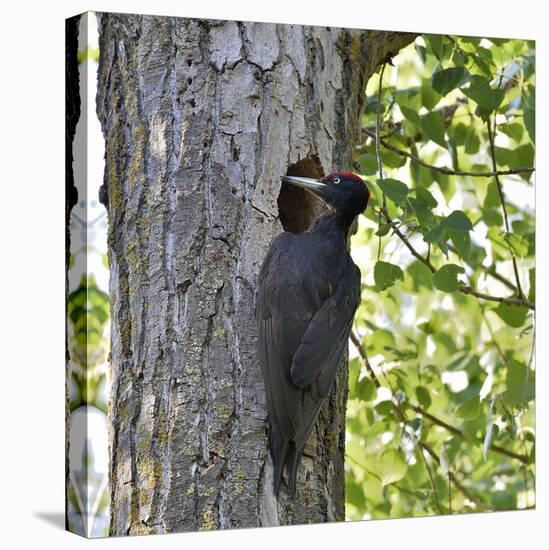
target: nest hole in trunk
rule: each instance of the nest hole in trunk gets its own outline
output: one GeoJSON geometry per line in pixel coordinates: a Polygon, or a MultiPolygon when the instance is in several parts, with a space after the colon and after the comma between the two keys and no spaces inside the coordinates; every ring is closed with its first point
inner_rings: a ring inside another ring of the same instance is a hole
{"type": "MultiPolygon", "coordinates": [[[[307,230],[317,217],[327,210],[323,201],[307,190],[286,183],[282,183],[278,199],[278,207],[280,220],[284,230],[295,234],[303,232],[307,230]]],[[[321,163],[318,157],[314,155],[300,160],[294,164],[289,166],[286,175],[291,176],[300,176],[314,178],[321,178],[324,174],[321,163]]]]}

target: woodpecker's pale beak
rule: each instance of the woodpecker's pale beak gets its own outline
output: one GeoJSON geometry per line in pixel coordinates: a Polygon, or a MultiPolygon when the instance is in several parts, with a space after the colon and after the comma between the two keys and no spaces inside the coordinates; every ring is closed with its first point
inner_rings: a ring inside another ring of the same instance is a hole
{"type": "Polygon", "coordinates": [[[295,186],[303,188],[311,191],[316,192],[326,189],[327,185],[323,182],[316,179],[298,176],[281,176],[282,182],[291,184],[295,186]]]}

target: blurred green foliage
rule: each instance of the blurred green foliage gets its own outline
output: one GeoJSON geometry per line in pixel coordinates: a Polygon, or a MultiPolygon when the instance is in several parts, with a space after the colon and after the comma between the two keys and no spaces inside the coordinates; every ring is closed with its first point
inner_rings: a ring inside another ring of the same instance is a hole
{"type": "Polygon", "coordinates": [[[97,63],[99,62],[99,48],[95,48],[88,45],[87,47],[78,51],[77,56],[78,63],[82,63],[84,61],[93,61],[97,63]]]}
{"type": "Polygon", "coordinates": [[[347,415],[346,506],[348,519],[402,517],[534,507],[535,501],[534,359],[535,237],[533,173],[535,133],[534,43],[526,41],[431,35],[422,35],[384,67],[381,91],[378,74],[368,84],[366,113],[363,118],[363,141],[356,153],[356,170],[368,178],[372,199],[353,239],[353,255],[363,274],[362,303],[355,319],[354,337],[360,353],[351,353],[349,402],[347,415]],[[377,164],[376,139],[378,122],[383,178],[377,164]],[[478,176],[498,170],[498,176],[478,176]]]}
{"type": "MultiPolygon", "coordinates": [[[[89,416],[92,406],[106,414],[108,401],[107,374],[108,367],[107,363],[109,346],[109,328],[110,314],[108,294],[99,288],[93,274],[83,274],[77,288],[69,294],[67,308],[68,347],[70,356],[68,381],[69,397],[69,407],[73,418],[78,412],[89,416]]],[[[84,535],[92,533],[103,536],[108,534],[108,516],[109,496],[106,473],[96,471],[94,464],[97,458],[94,454],[94,444],[88,444],[97,434],[88,426],[84,433],[79,433],[83,426],[75,427],[71,422],[71,452],[74,457],[79,451],[82,456],[81,462],[83,467],[79,468],[71,462],[70,477],[67,496],[69,501],[69,526],[71,531],[84,535]]],[[[87,247],[78,252],[88,251],[87,247]]]]}
{"type": "Polygon", "coordinates": [[[70,409],[74,410],[83,405],[93,405],[106,413],[107,409],[106,372],[106,364],[109,342],[106,332],[110,315],[108,294],[98,288],[94,275],[83,275],[79,287],[69,294],[67,314],[69,331],[69,347],[71,360],[70,379],[70,409]]]}

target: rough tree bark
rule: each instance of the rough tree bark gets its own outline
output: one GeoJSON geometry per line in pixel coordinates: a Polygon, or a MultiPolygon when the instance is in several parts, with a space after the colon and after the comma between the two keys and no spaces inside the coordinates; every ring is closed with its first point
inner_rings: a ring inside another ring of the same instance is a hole
{"type": "Polygon", "coordinates": [[[272,468],[266,446],[266,408],[262,378],[256,355],[255,299],[256,277],[271,240],[283,229],[304,231],[318,207],[307,195],[280,187],[280,175],[287,173],[317,176],[334,169],[350,168],[366,83],[376,66],[412,39],[411,35],[383,32],[100,13],[100,59],[97,106],[106,142],[105,196],[108,200],[112,327],[112,389],[110,409],[112,535],[332,521],[344,519],[344,438],[347,374],[344,365],[321,413],[299,472],[297,498],[290,503],[284,487],[277,502],[272,492],[272,468]]]}

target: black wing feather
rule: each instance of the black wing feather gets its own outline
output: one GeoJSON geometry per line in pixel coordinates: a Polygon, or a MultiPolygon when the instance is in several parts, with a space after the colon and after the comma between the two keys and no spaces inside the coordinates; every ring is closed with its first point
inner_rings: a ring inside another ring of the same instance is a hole
{"type": "Polygon", "coordinates": [[[270,447],[275,473],[275,491],[278,491],[284,463],[288,462],[290,494],[295,491],[295,477],[303,449],[313,428],[323,399],[329,391],[348,340],[354,315],[360,300],[360,272],[350,259],[336,274],[339,278],[331,282],[319,276],[319,270],[307,259],[299,256],[299,247],[293,247],[299,237],[284,232],[274,241],[261,269],[258,282],[257,318],[259,334],[259,358],[265,383],[269,413],[270,433],[270,447]]]}

